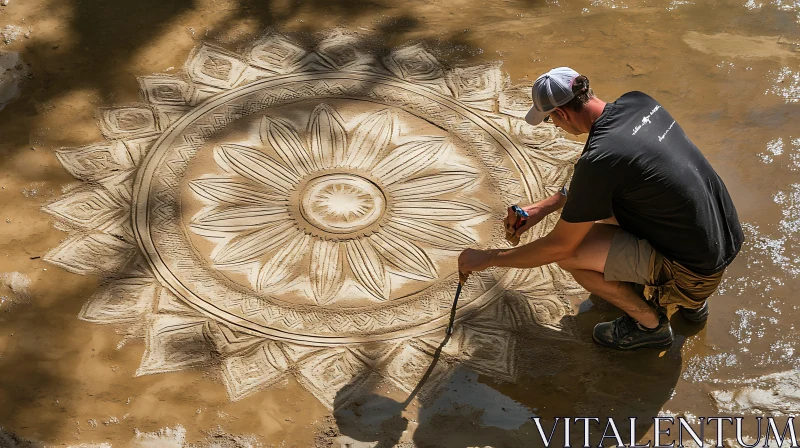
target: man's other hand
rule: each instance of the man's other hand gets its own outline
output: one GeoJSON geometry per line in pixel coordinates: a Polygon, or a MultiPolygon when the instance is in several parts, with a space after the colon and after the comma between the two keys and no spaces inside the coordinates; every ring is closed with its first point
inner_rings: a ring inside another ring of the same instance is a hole
{"type": "Polygon", "coordinates": [[[546,217],[548,213],[543,208],[536,204],[521,207],[529,216],[526,220],[523,225],[515,229],[514,227],[518,217],[511,207],[508,208],[508,214],[504,221],[504,226],[508,236],[519,237],[530,228],[537,224],[546,217]]]}

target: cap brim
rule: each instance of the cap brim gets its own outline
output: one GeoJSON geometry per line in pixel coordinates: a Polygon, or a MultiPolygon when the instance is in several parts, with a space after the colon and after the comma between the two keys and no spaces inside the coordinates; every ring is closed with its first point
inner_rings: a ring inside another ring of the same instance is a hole
{"type": "Polygon", "coordinates": [[[526,122],[532,125],[537,125],[542,122],[545,117],[550,113],[546,112],[541,112],[536,109],[534,104],[529,110],[525,117],[526,122]]]}

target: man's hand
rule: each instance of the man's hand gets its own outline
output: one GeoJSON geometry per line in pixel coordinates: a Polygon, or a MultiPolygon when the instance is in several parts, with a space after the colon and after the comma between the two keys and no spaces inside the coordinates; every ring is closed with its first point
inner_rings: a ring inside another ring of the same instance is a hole
{"type": "Polygon", "coordinates": [[[474,271],[480,271],[488,268],[492,266],[491,262],[494,256],[494,251],[490,250],[466,249],[459,255],[458,264],[460,276],[460,281],[464,282],[469,274],[474,271]]]}
{"type": "Polygon", "coordinates": [[[514,228],[518,218],[511,207],[508,208],[508,214],[504,221],[506,232],[509,238],[518,238],[527,230],[541,221],[550,213],[538,204],[533,204],[521,208],[530,215],[526,220],[523,225],[518,228],[514,228]]]}

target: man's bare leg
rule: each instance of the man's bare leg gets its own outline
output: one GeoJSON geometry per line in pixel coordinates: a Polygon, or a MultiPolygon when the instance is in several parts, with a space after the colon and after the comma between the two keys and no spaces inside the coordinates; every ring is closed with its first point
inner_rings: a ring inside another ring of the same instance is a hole
{"type": "Polygon", "coordinates": [[[637,321],[643,326],[650,328],[658,327],[659,321],[658,314],[636,293],[630,284],[623,282],[605,280],[603,274],[606,261],[613,237],[618,227],[614,225],[602,224],[595,224],[584,239],[576,251],[575,257],[559,262],[560,266],[572,274],[576,281],[588,291],[599,296],[619,308],[637,321]]]}

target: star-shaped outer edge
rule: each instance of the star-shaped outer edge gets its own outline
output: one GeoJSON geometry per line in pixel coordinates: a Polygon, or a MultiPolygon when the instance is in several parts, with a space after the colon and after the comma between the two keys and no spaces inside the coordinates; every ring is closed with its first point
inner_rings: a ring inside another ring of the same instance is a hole
{"type": "MultiPolygon", "coordinates": [[[[305,346],[251,336],[201,315],[159,284],[139,251],[131,229],[130,214],[133,175],[139,163],[159,134],[206,98],[264,77],[306,71],[367,71],[397,77],[453,97],[495,123],[516,141],[536,164],[546,194],[554,193],[565,183],[581,147],[561,137],[550,125],[528,126],[522,119],[531,101],[529,86],[511,84],[500,72],[499,63],[446,70],[420,44],[399,48],[381,60],[361,49],[359,36],[335,29],[311,51],[280,34],[270,34],[253,44],[243,56],[207,44],[193,50],[181,75],[152,75],[138,78],[144,103],[98,110],[99,127],[108,141],[78,148],[57,149],[56,154],[63,166],[81,182],[42,210],[54,216],[57,227],[70,233],[63,242],[45,256],[46,260],[76,274],[103,276],[104,283],[82,309],[78,318],[92,322],[117,325],[133,337],[143,337],[147,348],[136,375],[209,367],[218,368],[232,400],[238,400],[264,388],[284,382],[290,374],[329,408],[347,401],[339,392],[383,377],[410,393],[431,364],[434,350],[444,338],[443,333],[413,338],[397,343],[380,343],[331,348],[305,346]]],[[[430,390],[448,377],[448,371],[461,362],[486,375],[511,381],[515,377],[513,332],[536,323],[558,329],[560,318],[571,311],[562,294],[580,290],[558,267],[550,266],[506,275],[508,293],[480,313],[460,322],[424,388],[430,390]]],[[[529,232],[528,239],[543,235],[555,224],[553,218],[529,232]]],[[[490,281],[489,276],[475,275],[476,282],[490,281]]],[[[520,197],[521,202],[541,199],[520,197]]]]}

